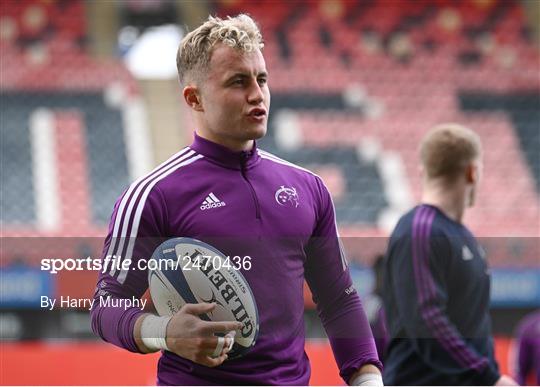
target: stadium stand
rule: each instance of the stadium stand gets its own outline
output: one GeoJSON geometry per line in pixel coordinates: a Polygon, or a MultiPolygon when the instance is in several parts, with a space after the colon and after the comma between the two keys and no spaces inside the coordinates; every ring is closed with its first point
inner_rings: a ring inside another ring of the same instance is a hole
{"type": "Polygon", "coordinates": [[[26,132],[17,129],[24,126],[28,119],[21,111],[6,109],[8,102],[3,95],[3,101],[0,107],[0,112],[2,132],[2,140],[0,143],[1,163],[3,171],[0,182],[2,189],[2,193],[0,201],[0,210],[2,214],[2,222],[14,224],[18,223],[27,224],[32,222],[35,217],[35,213],[33,191],[31,153],[30,137],[26,132]]]}
{"type": "MultiPolygon", "coordinates": [[[[253,2],[241,0],[215,3],[217,13],[224,15],[241,11],[251,13],[260,23],[267,38],[265,52],[273,95],[269,135],[261,143],[262,148],[320,172],[332,191],[343,235],[383,236],[397,214],[413,204],[419,193],[416,148],[422,131],[441,121],[458,121],[477,129],[486,145],[486,177],[479,204],[467,221],[479,236],[534,236],[538,234],[540,176],[538,122],[538,52],[533,46],[519,1],[452,2],[448,0],[416,1],[403,8],[398,2],[379,1],[253,2]],[[520,176],[509,183],[508,176],[520,176]]],[[[118,60],[95,60],[87,54],[85,10],[82,1],[43,2],[30,0],[3,4],[0,46],[3,52],[2,103],[3,131],[2,157],[11,172],[3,175],[2,222],[6,230],[34,230],[42,218],[51,230],[50,210],[51,196],[57,196],[58,236],[67,231],[99,235],[107,222],[114,200],[135,174],[133,170],[123,101],[139,93],[135,82],[118,60]],[[72,134],[55,143],[59,192],[46,192],[44,200],[32,163],[31,116],[42,107],[52,115],[54,132],[72,134]],[[115,94],[119,84],[123,92],[115,94]]]]}
{"type": "Polygon", "coordinates": [[[24,1],[2,3],[0,46],[2,53],[2,102],[0,109],[2,120],[2,164],[10,174],[2,174],[2,223],[6,236],[23,235],[87,235],[101,235],[108,222],[113,202],[132,179],[134,172],[128,156],[128,138],[134,134],[127,117],[128,104],[138,97],[137,85],[120,61],[112,59],[97,61],[86,52],[86,21],[83,1],[58,1],[54,2],[24,1]]]}
{"type": "MultiPolygon", "coordinates": [[[[540,211],[538,199],[538,115],[540,96],[538,52],[533,45],[520,3],[515,1],[454,2],[443,1],[416,1],[403,8],[399,2],[356,2],[322,1],[313,3],[295,2],[293,6],[267,1],[255,5],[247,1],[224,2],[218,12],[224,15],[240,10],[252,14],[260,23],[268,39],[265,48],[273,95],[272,106],[274,117],[286,106],[289,127],[293,126],[294,140],[285,143],[278,141],[265,146],[276,146],[275,152],[290,157],[285,148],[325,150],[329,148],[346,149],[360,145],[368,137],[375,145],[375,162],[389,152],[395,152],[403,163],[412,196],[418,199],[419,185],[416,148],[423,131],[440,122],[457,121],[470,126],[479,132],[486,146],[486,176],[478,208],[473,211],[468,222],[477,234],[485,236],[537,236],[540,211]],[[510,183],[507,176],[521,176],[510,183]]],[[[338,214],[353,202],[366,203],[362,198],[368,184],[384,198],[384,180],[376,167],[374,179],[359,182],[351,200],[335,199],[338,214]]],[[[384,225],[376,216],[356,216],[356,224],[384,225]]],[[[285,125],[274,118],[271,129],[285,125]]],[[[366,228],[359,228],[360,235],[366,235],[366,228]]]]}
{"type": "MultiPolygon", "coordinates": [[[[97,224],[106,224],[110,215],[111,204],[128,182],[129,177],[125,152],[118,151],[126,148],[123,143],[123,128],[121,112],[106,106],[103,100],[103,93],[89,92],[66,92],[60,91],[4,93],[3,111],[16,112],[22,119],[12,124],[17,126],[12,130],[5,128],[10,132],[17,132],[19,137],[29,138],[28,118],[38,109],[47,109],[58,112],[55,116],[57,147],[55,155],[59,164],[60,180],[65,179],[60,185],[60,197],[67,199],[85,186],[90,190],[82,200],[86,201],[91,200],[91,211],[89,219],[84,219],[85,214],[74,210],[84,222],[91,221],[97,224]],[[62,171],[61,164],[67,164],[67,168],[62,171]],[[82,166],[76,170],[72,169],[77,165],[82,166]]],[[[6,186],[6,191],[16,190],[16,186],[12,188],[6,186]]],[[[78,208],[70,205],[66,203],[66,208],[78,208]]]]}

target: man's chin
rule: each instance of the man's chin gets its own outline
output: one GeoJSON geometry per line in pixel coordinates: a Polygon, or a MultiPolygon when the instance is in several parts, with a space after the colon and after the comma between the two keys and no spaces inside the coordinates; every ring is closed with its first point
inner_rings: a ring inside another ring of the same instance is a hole
{"type": "Polygon", "coordinates": [[[247,137],[246,140],[257,140],[265,136],[267,132],[267,128],[265,125],[264,128],[250,128],[247,133],[247,137]]]}

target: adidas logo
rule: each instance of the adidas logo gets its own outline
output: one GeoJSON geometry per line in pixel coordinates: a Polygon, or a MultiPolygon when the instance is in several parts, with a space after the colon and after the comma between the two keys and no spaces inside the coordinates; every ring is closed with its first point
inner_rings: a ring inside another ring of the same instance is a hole
{"type": "Polygon", "coordinates": [[[470,249],[465,245],[464,245],[462,249],[462,259],[466,261],[470,260],[474,258],[474,256],[470,249]]]}
{"type": "Polygon", "coordinates": [[[206,210],[214,208],[221,207],[225,206],[227,204],[225,202],[221,201],[211,192],[206,198],[200,207],[201,210],[206,210]]]}

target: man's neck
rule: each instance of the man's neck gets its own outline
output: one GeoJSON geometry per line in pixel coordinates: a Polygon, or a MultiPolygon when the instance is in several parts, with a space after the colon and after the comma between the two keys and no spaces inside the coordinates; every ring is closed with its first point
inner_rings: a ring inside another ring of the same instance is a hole
{"type": "Polygon", "coordinates": [[[447,216],[451,219],[459,223],[463,222],[462,221],[465,209],[465,195],[458,189],[454,189],[438,185],[424,186],[421,203],[425,204],[432,205],[438,208],[447,216]]]}
{"type": "Polygon", "coordinates": [[[212,142],[223,146],[231,150],[236,152],[245,151],[249,151],[253,149],[254,144],[254,140],[240,141],[228,138],[212,135],[212,134],[202,130],[197,130],[197,135],[207,140],[212,142]]]}

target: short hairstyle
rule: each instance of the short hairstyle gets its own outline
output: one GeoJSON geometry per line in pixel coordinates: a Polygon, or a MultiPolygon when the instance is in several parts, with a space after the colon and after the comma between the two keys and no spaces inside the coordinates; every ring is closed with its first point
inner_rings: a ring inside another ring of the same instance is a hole
{"type": "Polygon", "coordinates": [[[186,35],[181,42],[177,54],[177,66],[179,78],[182,85],[194,80],[199,81],[204,73],[208,68],[210,62],[212,51],[216,44],[221,43],[245,52],[251,52],[257,49],[261,50],[264,46],[262,35],[255,21],[249,16],[245,14],[240,14],[234,17],[229,16],[225,19],[209,16],[208,20],[200,26],[186,35]]]}
{"type": "Polygon", "coordinates": [[[435,126],[424,137],[421,142],[420,149],[420,158],[428,178],[437,178],[442,177],[451,180],[456,178],[470,162],[481,156],[482,151],[480,138],[475,132],[461,125],[452,123],[448,123],[435,126]]]}

